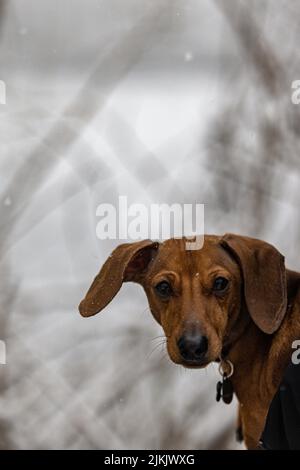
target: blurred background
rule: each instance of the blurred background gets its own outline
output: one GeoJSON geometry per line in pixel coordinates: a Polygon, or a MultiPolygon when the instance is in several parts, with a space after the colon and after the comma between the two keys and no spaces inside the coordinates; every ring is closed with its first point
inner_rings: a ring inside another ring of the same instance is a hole
{"type": "Polygon", "coordinates": [[[300,135],[299,106],[291,103],[292,81],[299,79],[300,5],[298,1],[176,0],[0,0],[0,79],[6,83],[6,104],[0,104],[1,121],[0,192],[0,337],[7,345],[7,364],[0,367],[0,448],[79,449],[209,449],[244,448],[235,444],[234,429],[236,406],[215,403],[215,385],[220,376],[214,364],[203,371],[185,370],[169,362],[159,336],[163,334],[150,315],[144,293],[139,286],[127,284],[101,315],[86,319],[79,317],[77,306],[103,262],[118,242],[96,239],[96,207],[103,202],[116,204],[120,195],[126,195],[129,203],[205,203],[205,232],[222,234],[228,231],[262,238],[276,245],[286,256],[289,267],[300,269],[299,240],[299,139],[300,135]]]}

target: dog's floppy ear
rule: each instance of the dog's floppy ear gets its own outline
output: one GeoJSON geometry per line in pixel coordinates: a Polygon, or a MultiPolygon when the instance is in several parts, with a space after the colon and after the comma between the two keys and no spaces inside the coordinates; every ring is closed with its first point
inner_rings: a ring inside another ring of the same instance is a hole
{"type": "Polygon", "coordinates": [[[82,316],[87,317],[94,315],[99,312],[112,300],[119,290],[123,282],[132,281],[138,281],[139,277],[147,267],[154,253],[157,249],[159,244],[150,240],[123,244],[118,246],[112,253],[106,261],[90,287],[85,297],[81,302],[79,306],[79,311],[82,316]]]}
{"type": "Polygon", "coordinates": [[[231,253],[240,266],[243,275],[244,285],[244,294],[247,307],[250,315],[257,326],[264,332],[268,334],[274,333],[279,327],[283,319],[287,309],[287,294],[286,273],[284,261],[284,257],[271,245],[262,241],[246,237],[230,234],[226,234],[221,240],[221,245],[231,253]]]}

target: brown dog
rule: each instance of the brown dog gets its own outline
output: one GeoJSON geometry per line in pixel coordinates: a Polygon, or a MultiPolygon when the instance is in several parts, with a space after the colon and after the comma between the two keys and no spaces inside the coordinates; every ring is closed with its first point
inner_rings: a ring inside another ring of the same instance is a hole
{"type": "Polygon", "coordinates": [[[272,246],[262,241],[235,235],[228,234],[224,236],[206,236],[202,250],[186,251],[184,239],[171,239],[162,243],[146,241],[121,245],[114,250],[95,279],[79,308],[84,317],[94,315],[103,309],[118,292],[123,282],[132,281],[142,285],[147,295],[151,311],[154,317],[163,328],[166,336],[168,353],[173,362],[190,368],[204,367],[212,361],[221,361],[224,372],[232,362],[234,369],[231,381],[240,406],[239,414],[244,438],[247,448],[257,448],[271,401],[281,381],[284,370],[291,357],[293,340],[300,338],[300,274],[285,269],[283,256],[272,246]]]}

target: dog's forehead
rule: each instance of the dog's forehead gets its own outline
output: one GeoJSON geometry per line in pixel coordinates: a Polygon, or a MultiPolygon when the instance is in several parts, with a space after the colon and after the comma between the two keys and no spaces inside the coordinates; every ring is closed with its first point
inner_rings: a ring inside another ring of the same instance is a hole
{"type": "Polygon", "coordinates": [[[229,267],[234,264],[231,258],[222,247],[220,243],[221,237],[211,235],[211,236],[204,236],[204,243],[202,248],[198,250],[187,250],[187,239],[173,239],[167,240],[160,244],[157,256],[153,265],[154,270],[168,269],[177,271],[178,272],[200,270],[208,270],[218,265],[220,266],[229,267]]]}

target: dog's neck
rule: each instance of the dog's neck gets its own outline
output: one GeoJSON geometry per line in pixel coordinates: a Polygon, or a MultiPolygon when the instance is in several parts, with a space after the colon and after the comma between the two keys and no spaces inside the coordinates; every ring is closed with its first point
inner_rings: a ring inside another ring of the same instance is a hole
{"type": "Polygon", "coordinates": [[[228,331],[224,338],[221,356],[224,359],[228,358],[228,356],[231,351],[242,337],[251,323],[251,319],[248,312],[248,311],[243,299],[240,311],[235,321],[229,323],[228,327],[228,331]]]}
{"type": "Polygon", "coordinates": [[[272,398],[279,386],[283,376],[285,369],[291,358],[293,352],[292,344],[295,339],[300,339],[300,314],[299,301],[294,299],[300,299],[300,273],[287,271],[288,305],[287,312],[281,326],[277,332],[272,335],[268,335],[259,330],[250,317],[245,305],[242,306],[242,314],[239,321],[234,328],[234,335],[228,337],[227,344],[225,340],[223,351],[225,358],[230,360],[234,365],[234,373],[232,380],[236,394],[241,403],[249,393],[261,394],[261,401],[269,405],[272,398]]]}

